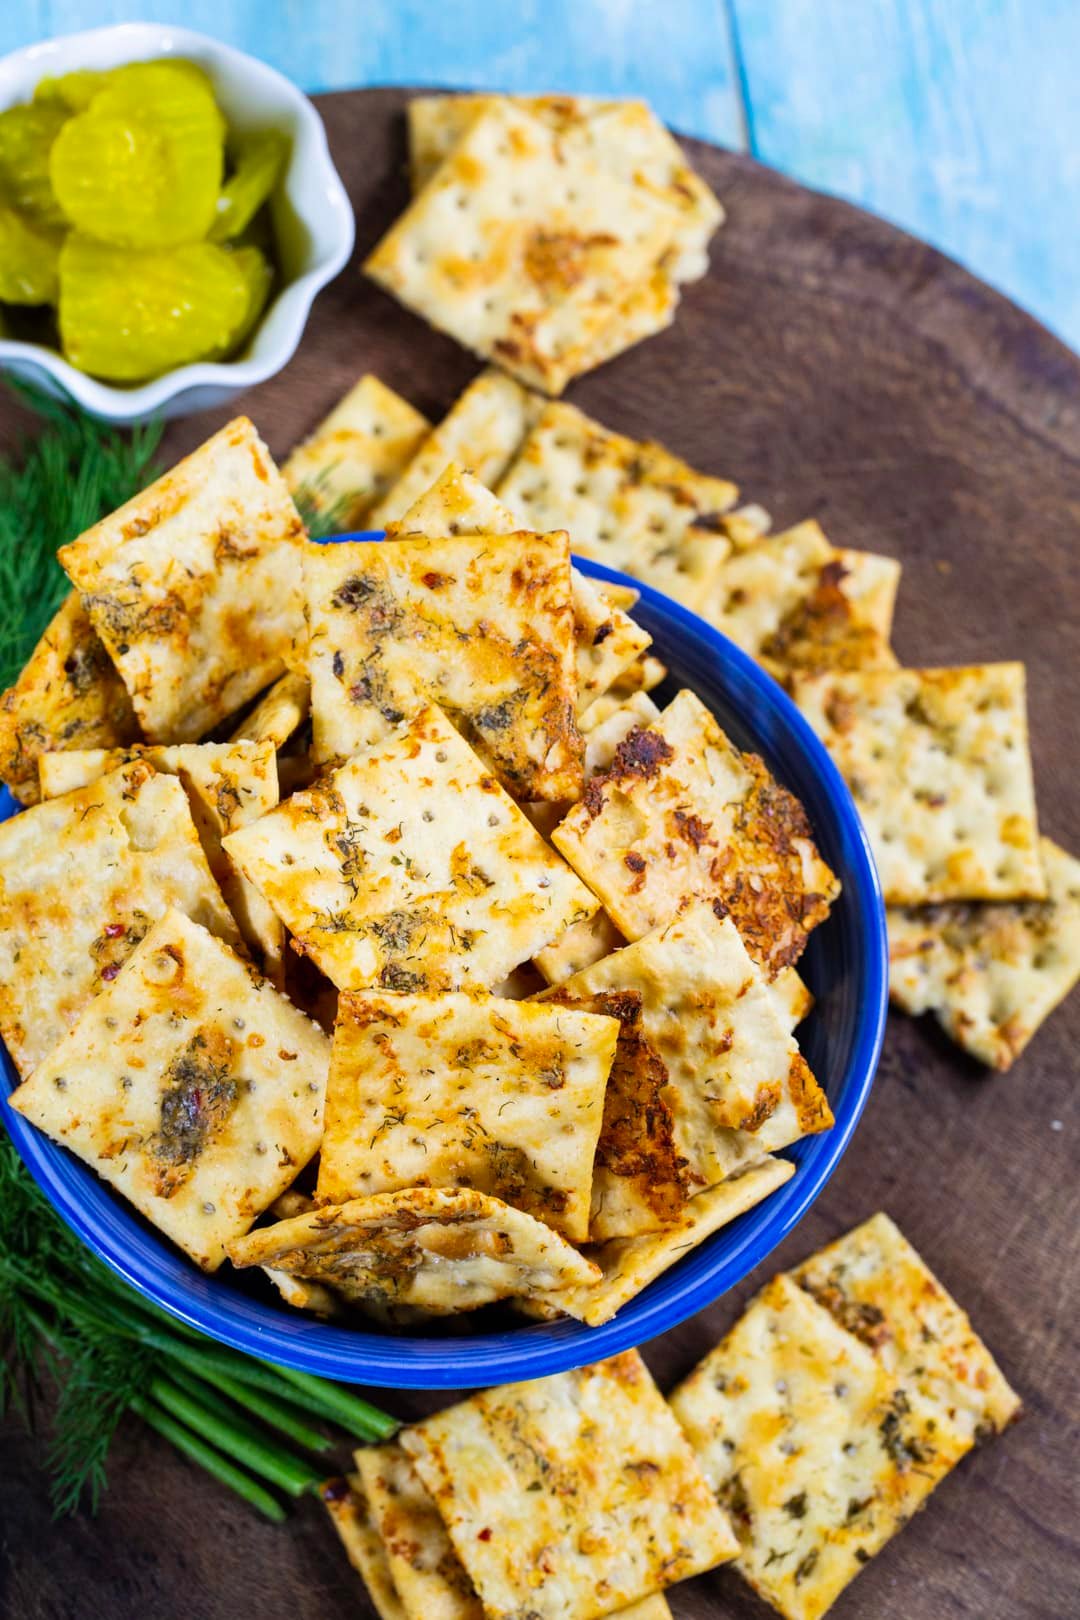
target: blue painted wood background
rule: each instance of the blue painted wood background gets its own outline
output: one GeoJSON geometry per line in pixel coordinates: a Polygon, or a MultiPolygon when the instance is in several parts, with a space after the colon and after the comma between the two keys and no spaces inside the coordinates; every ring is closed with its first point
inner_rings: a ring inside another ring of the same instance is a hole
{"type": "Polygon", "coordinates": [[[646,96],[672,126],[746,151],[802,181],[864,205],[936,244],[1020,302],[1080,350],[1080,94],[1080,0],[184,0],[5,0],[0,6],[0,52],[75,29],[137,18],[187,24],[262,56],[310,90],[405,82],[517,89],[560,89],[646,96]]]}

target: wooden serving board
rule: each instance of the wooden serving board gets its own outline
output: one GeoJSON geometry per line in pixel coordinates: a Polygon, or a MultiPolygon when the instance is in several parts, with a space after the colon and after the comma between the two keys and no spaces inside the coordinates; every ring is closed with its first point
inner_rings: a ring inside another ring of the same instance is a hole
{"type": "MultiPolygon", "coordinates": [[[[815,515],[836,543],[895,554],[904,564],[895,643],[905,664],[1026,660],[1040,817],[1046,832],[1080,852],[1076,772],[1080,606],[1080,362],[1023,313],[929,248],[845,204],[804,190],[747,159],[690,141],[691,158],[729,208],[709,279],[688,289],[675,327],[574,386],[569,397],[604,422],[638,437],[657,436],[701,469],[731,476],[781,524],[815,515]]],[[[896,1620],[1057,1620],[1080,1609],[1080,1522],[1075,1493],[1079,1391],[1075,1338],[1080,1252],[1075,1092],[1080,995],[1048,1024],[1009,1076],[989,1076],[955,1051],[930,1022],[892,1018],[877,1084],[857,1134],[830,1187],[771,1263],[712,1308],[645,1350],[666,1389],[710,1347],[765,1278],[884,1206],[965,1306],[1025,1400],[1026,1416],[1009,1434],[968,1459],[837,1605],[836,1616],[896,1620]]],[[[0,1480],[0,1612],[8,1620],[239,1620],[348,1620],[372,1614],[316,1501],[304,1503],[283,1530],[267,1526],[135,1423],[116,1444],[100,1515],[51,1523],[38,1443],[12,1424],[4,1434],[0,1480]]],[[[299,353],[283,374],[239,401],[280,455],[367,369],[437,418],[478,368],[469,355],[394,305],[358,274],[359,261],[407,200],[402,91],[364,91],[320,98],[332,149],[358,214],[357,260],[318,301],[299,353]]],[[[671,1605],[678,1620],[761,1620],[768,1612],[729,1570],[676,1589],[671,1605]]],[[[165,441],[170,459],[197,444],[232,412],[177,422],[165,441]]],[[[443,1402],[386,1392],[384,1403],[407,1417],[443,1402]]],[[[18,413],[3,406],[0,442],[18,429],[18,413]]]]}

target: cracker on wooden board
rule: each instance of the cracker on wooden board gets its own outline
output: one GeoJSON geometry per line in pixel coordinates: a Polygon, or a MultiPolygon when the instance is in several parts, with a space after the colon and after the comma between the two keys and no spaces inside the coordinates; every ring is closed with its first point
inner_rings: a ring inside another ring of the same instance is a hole
{"type": "Polygon", "coordinates": [[[417,1306],[436,1315],[456,1313],[520,1294],[544,1293],[575,1285],[585,1287],[599,1275],[594,1267],[552,1229],[527,1214],[474,1189],[411,1188],[324,1207],[248,1234],[229,1246],[230,1257],[236,1266],[268,1265],[321,1282],[351,1302],[417,1306]]]}
{"type": "Polygon", "coordinates": [[[414,995],[368,991],[342,994],[334,1037],[325,1134],[320,1157],[318,1199],[325,1204],[416,1186],[471,1186],[526,1211],[575,1242],[587,1239],[594,1155],[604,1113],[605,1090],[619,1032],[616,1020],[589,1012],[457,993],[414,995]]]}
{"type": "Polygon", "coordinates": [[[577,696],[575,635],[568,536],[521,534],[429,538],[418,536],[310,547],[303,564],[315,758],[321,762],[350,755],[387,737],[396,725],[431,701],[438,702],[515,798],[573,800],[581,792],[583,745],[573,720],[577,696]]]}
{"type": "Polygon", "coordinates": [[[501,478],[543,406],[541,398],[501,371],[487,368],[469,384],[440,423],[429,432],[395,484],[367,516],[371,529],[388,528],[392,523],[404,526],[406,515],[425,497],[451,463],[468,468],[482,486],[493,486],[501,478]]]}
{"type": "Polygon", "coordinates": [[[170,910],[158,921],[71,1029],[10,1098],[13,1107],[88,1163],[207,1271],[220,1266],[230,1240],[239,1237],[291,1182],[317,1150],[322,1135],[329,1043],[313,1023],[213,935],[177,910],[170,910]]]}
{"type": "Polygon", "coordinates": [[[914,1389],[923,1400],[942,1409],[949,1423],[976,1439],[1004,1428],[1020,1412],[1020,1402],[960,1306],[953,1300],[889,1217],[880,1212],[813,1255],[791,1273],[795,1280],[848,1331],[868,1346],[898,1385],[914,1389]]]}
{"type": "Polygon", "coordinates": [[[788,1275],[780,1274],[761,1291],[728,1334],[669,1397],[719,1503],[728,1510],[741,1548],[735,1565],[757,1593],[789,1620],[819,1620],[844,1588],[899,1529],[971,1446],[971,1436],[950,1423],[942,1411],[897,1386],[867,1346],[849,1334],[788,1275]]]}
{"type": "Polygon", "coordinates": [[[702,521],[727,511],[737,501],[737,486],[726,480],[697,472],[658,444],[637,442],[603,427],[572,406],[556,402],[546,406],[495,492],[523,524],[531,528],[563,527],[570,533],[574,551],[641,579],[694,608],[710,602],[731,542],[700,527],[702,521]]]}
{"type": "Polygon", "coordinates": [[[362,1577],[369,1597],[380,1620],[412,1620],[402,1605],[393,1582],[386,1548],[372,1518],[359,1474],[354,1472],[346,1477],[328,1480],[320,1489],[319,1493],[352,1566],[362,1577]]]}
{"type": "Polygon", "coordinates": [[[444,716],[434,706],[400,727],[387,741],[360,754],[256,823],[224,839],[227,852],[259,887],[304,950],[340,989],[438,990],[495,983],[574,923],[596,910],[597,901],[536,832],[444,716]]]}
{"type": "Polygon", "coordinates": [[[527,1614],[537,1620],[594,1620],[730,1558],[737,1547],[730,1527],[714,1501],[678,1426],[637,1351],[630,1351],[606,1361],[555,1376],[484,1391],[401,1432],[399,1439],[442,1515],[451,1538],[491,1620],[507,1620],[527,1614]]]}
{"type": "Polygon", "coordinates": [[[130,693],[138,721],[150,742],[197,741],[281,674],[302,627],[299,560],[303,526],[285,484],[249,419],[239,416],[142,493],[57,553],[130,693]]]}
{"type": "Polygon", "coordinates": [[[772,777],[759,757],[738,751],[696,695],[685,689],[665,708],[654,727],[632,731],[619,747],[608,771],[589,782],[585,795],[552,834],[552,842],[588,883],[620,930],[631,940],[668,921],[686,896],[705,896],[728,910],[752,957],[773,975],[798,960],[811,929],[824,919],[840,885],[819,854],[801,804],[772,777]]]}
{"type": "Polygon", "coordinates": [[[1028,740],[1024,666],[1016,662],[954,668],[822,673],[795,678],[794,699],[828,748],[850,788],[871,843],[887,904],[917,904],[956,899],[1041,899],[1047,891],[1039,853],[1034,790],[1028,740]]]}
{"type": "Polygon", "coordinates": [[[115,977],[124,959],[163,913],[174,905],[233,945],[240,936],[209,869],[183,788],[177,779],[157,773],[144,761],[135,761],[82,790],[36,806],[0,825],[0,1030],[19,1073],[24,1077],[54,1048],[91,999],[115,977]]]}
{"type": "Polygon", "coordinates": [[[468,129],[444,163],[367,259],[364,270],[400,301],[475,352],[498,363],[524,383],[556,394],[590,362],[588,352],[627,292],[649,278],[673,240],[681,216],[669,203],[618,179],[586,157],[566,165],[553,130],[503,100],[492,105],[468,129]]]}
{"type": "Polygon", "coordinates": [[[306,440],[293,450],[281,469],[286,482],[307,518],[331,523],[339,533],[358,527],[399,478],[431,429],[429,420],[371,373],[361,377],[306,440]]]}
{"type": "Polygon", "coordinates": [[[305,674],[288,671],[271,686],[231,737],[231,741],[271,742],[276,750],[282,750],[308,717],[310,710],[310,682],[305,674]]]}
{"type": "Polygon", "coordinates": [[[671,1111],[676,1151],[687,1163],[690,1186],[709,1187],[746,1164],[833,1124],[827,1100],[778,1011],[765,975],[751,960],[730,917],[718,917],[708,901],[691,902],[670,922],[565,981],[556,993],[565,1005],[600,991],[636,991],[642,999],[642,1032],[666,1067],[669,1083],[663,1097],[671,1111]]]}
{"type": "Polygon", "coordinates": [[[283,972],[284,933],[280,922],[259,890],[245,878],[222,849],[221,839],[230,832],[258,820],[277,805],[279,798],[274,744],[268,741],[218,744],[138,745],[128,749],[73,750],[42,756],[39,763],[42,798],[54,798],[86,786],[135,759],[144,759],[156,770],[179,778],[187,794],[193,819],[212,874],[239,927],[241,935],[267,975],[280,984],[283,972]]]}
{"type": "Polygon", "coordinates": [[[887,914],[890,960],[890,992],[893,1002],[912,1015],[933,1012],[951,1038],[980,1061],[1003,1072],[1011,1066],[1044,1021],[1070,992],[1080,977],[1080,861],[1043,836],[1038,844],[1047,886],[1046,900],[1029,902],[954,902],[916,908],[889,908],[887,914]]]}
{"type": "Polygon", "coordinates": [[[355,1463],[375,1526],[385,1549],[391,1578],[407,1620],[484,1620],[483,1608],[450,1539],[438,1509],[403,1448],[394,1441],[380,1446],[362,1447],[355,1452],[355,1463]]]}
{"type": "Polygon", "coordinates": [[[556,130],[561,150],[569,161],[583,153],[626,182],[657,194],[679,211],[681,217],[667,261],[672,275],[678,281],[696,280],[706,272],[708,240],[723,220],[723,209],[707,184],[692,170],[678,144],[645,102],[548,95],[509,98],[475,95],[429,95],[412,98],[407,109],[411,182],[414,193],[422,188],[469,128],[496,100],[507,99],[556,130]]]}
{"type": "Polygon", "coordinates": [[[0,778],[22,804],[35,804],[39,799],[38,759],[50,750],[71,748],[124,746],[140,735],[128,692],[82,605],[77,591],[69,594],[47,626],[15,684],[0,696],[0,778]]]}

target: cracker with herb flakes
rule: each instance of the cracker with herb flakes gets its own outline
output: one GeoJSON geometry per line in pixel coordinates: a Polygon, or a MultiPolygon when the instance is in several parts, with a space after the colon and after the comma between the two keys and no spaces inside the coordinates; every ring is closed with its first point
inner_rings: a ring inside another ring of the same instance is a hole
{"type": "Polygon", "coordinates": [[[280,985],[283,969],[284,934],[281,923],[259,890],[245,878],[222,849],[221,839],[230,832],[257,820],[276,806],[279,799],[275,753],[271,741],[261,743],[183,744],[172,746],[138,745],[126,750],[72,750],[42,757],[39,763],[42,797],[49,800],[88,785],[133,760],[144,759],[156,770],[179,778],[187,794],[195,826],[212,873],[249,949],[268,976],[280,985]]]}
{"type": "Polygon", "coordinates": [[[310,683],[306,675],[289,671],[271,686],[231,737],[231,741],[271,742],[276,750],[282,750],[304,723],[310,712],[310,683]]]}
{"type": "Polygon", "coordinates": [[[700,526],[734,506],[739,491],[730,481],[698,473],[658,444],[637,442],[611,431],[568,404],[549,404],[526,438],[512,467],[495,492],[523,524],[531,528],[565,527],[571,534],[575,552],[637,577],[696,610],[711,601],[731,542],[700,526]]]}
{"type": "Polygon", "coordinates": [[[772,976],[798,960],[810,931],[825,918],[840,886],[818,852],[802,805],[772,777],[760,757],[739,752],[695,694],[684,688],[664,710],[654,726],[632,730],[617,749],[609,769],[588,782],[585,795],[552,834],[553,843],[596,894],[619,929],[631,940],[670,920],[686,897],[705,897],[731,916],[751,956],[772,976]]]}
{"type": "Polygon", "coordinates": [[[555,993],[564,1006],[600,992],[637,992],[641,998],[641,1029],[667,1070],[668,1084],[663,1096],[671,1112],[675,1149],[686,1163],[689,1187],[708,1187],[764,1155],[831,1126],[833,1118],[828,1102],[780,1015],[769,982],[749,956],[730,917],[718,917],[708,901],[689,904],[674,920],[565,981],[555,993]]]}
{"type": "Polygon", "coordinates": [[[259,1229],[229,1245],[230,1258],[236,1266],[267,1265],[325,1284],[351,1303],[418,1307],[434,1315],[455,1314],[506,1298],[589,1284],[598,1277],[597,1269],[548,1226],[495,1198],[472,1189],[411,1188],[347,1201],[259,1229]]]}
{"type": "Polygon", "coordinates": [[[205,1270],[215,1271],[227,1249],[289,1185],[319,1147],[330,1046],[321,1031],[217,938],[177,910],[168,910],[63,1038],[11,1097],[12,1106],[58,1142],[72,1150],[205,1270]]]}
{"type": "Polygon", "coordinates": [[[307,439],[291,452],[282,469],[284,478],[309,523],[319,522],[324,533],[331,529],[342,532],[357,528],[400,477],[432,428],[428,419],[371,373],[362,376],[307,439]]]}
{"type": "Polygon", "coordinates": [[[680,222],[679,211],[667,201],[622,181],[585,156],[567,164],[552,129],[503,100],[476,119],[425,187],[366,260],[365,272],[404,304],[481,356],[493,360],[524,383],[555,395],[590,363],[589,352],[625,294],[649,279],[672,242],[680,222]]]}
{"type": "Polygon", "coordinates": [[[138,720],[148,740],[167,743],[198,740],[281,674],[302,628],[299,561],[304,528],[282,478],[248,418],[231,422],[154,484],[58,552],[59,558],[129,691],[138,720]]]}
{"type": "Polygon", "coordinates": [[[436,1504],[429,1495],[406,1452],[398,1443],[359,1448],[355,1454],[355,1463],[376,1529],[385,1549],[390,1576],[407,1620],[484,1620],[484,1612],[471,1581],[452,1544],[436,1504]]]}
{"type": "Polygon", "coordinates": [[[1039,851],[1027,725],[1024,666],[1018,662],[954,668],[824,673],[795,678],[793,697],[828,749],[851,790],[873,850],[886,903],[915,905],[946,900],[1042,899],[1047,891],[1039,851]]]}
{"type": "Polygon", "coordinates": [[[0,778],[24,806],[39,801],[38,760],[50,751],[73,748],[123,746],[137,739],[139,732],[130,697],[76,592],[71,592],[54,615],[14,685],[0,696],[0,778]]]}
{"type": "Polygon", "coordinates": [[[210,872],[183,787],[175,778],[159,774],[145,761],[135,761],[81,790],[35,806],[0,825],[0,1030],[19,1073],[25,1077],[58,1043],[86,1006],[117,974],[125,958],[166,910],[174,905],[230,943],[239,945],[240,935],[210,872]]]}
{"type": "Polygon", "coordinates": [[[519,1620],[525,1613],[537,1620],[588,1620],[611,1613],[730,1558],[737,1548],[729,1525],[715,1503],[678,1426],[636,1350],[552,1377],[487,1390],[402,1431],[398,1437],[433,1499],[490,1620],[519,1620]]]}
{"type": "Polygon", "coordinates": [[[387,1549],[374,1523],[359,1474],[354,1473],[325,1482],[319,1493],[352,1566],[361,1576],[372,1604],[381,1620],[412,1620],[402,1605],[392,1579],[387,1549]]]}
{"type": "Polygon", "coordinates": [[[605,1089],[620,1028],[615,1020],[585,1011],[457,993],[435,995],[365,992],[342,994],[335,1031],[317,1194],[320,1203],[341,1203],[355,1197],[419,1186],[470,1186],[527,1212],[575,1242],[587,1239],[594,1155],[604,1113],[605,1089]]]}
{"type": "Polygon", "coordinates": [[[350,755],[380,740],[430,700],[438,703],[515,798],[573,800],[581,791],[583,745],[573,720],[577,691],[569,542],[566,534],[522,534],[433,538],[418,537],[313,547],[303,561],[315,758],[321,762],[350,755]]]}
{"type": "Polygon", "coordinates": [[[492,985],[597,906],[597,901],[537,833],[445,717],[433,706],[374,746],[287,801],[259,822],[225,838],[224,847],[270,902],[296,940],[339,989],[437,990],[492,985]]]}
{"type": "Polygon", "coordinates": [[[557,986],[573,975],[599,961],[625,944],[625,938],[603,910],[598,910],[592,916],[572,925],[558,938],[535,955],[535,965],[548,985],[557,986]]]}
{"type": "Polygon", "coordinates": [[[890,908],[887,913],[890,962],[890,994],[894,1003],[913,1016],[931,1011],[951,1038],[976,1059],[1002,1072],[1008,1069],[1045,1021],[1080,979],[1080,862],[1044,836],[1038,844],[1047,886],[1046,900],[1027,902],[955,902],[915,908],[890,908]]]}
{"type": "Polygon", "coordinates": [[[914,1392],[899,1388],[868,1347],[850,1334],[788,1276],[779,1275],[761,1291],[728,1334],[669,1398],[720,1505],[729,1512],[740,1546],[736,1567],[757,1593],[789,1620],[819,1620],[847,1585],[899,1529],[971,1447],[971,1436],[914,1392]]]}
{"type": "Polygon", "coordinates": [[[941,1411],[947,1421],[977,1440],[1001,1430],[1020,1413],[1020,1400],[973,1329],[968,1316],[950,1296],[889,1217],[880,1212],[798,1266],[790,1275],[844,1328],[869,1347],[895,1381],[941,1411]]]}

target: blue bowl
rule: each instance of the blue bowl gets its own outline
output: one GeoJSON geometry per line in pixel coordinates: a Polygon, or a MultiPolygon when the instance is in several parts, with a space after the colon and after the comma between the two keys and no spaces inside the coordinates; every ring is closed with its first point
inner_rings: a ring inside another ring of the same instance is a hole
{"type": "MultiPolygon", "coordinates": [[[[783,691],[750,658],[698,617],[661,594],[605,567],[579,559],[581,570],[593,578],[641,589],[635,616],[653,636],[657,651],[670,668],[669,685],[694,689],[739,746],[760,753],[779,780],[803,800],[821,853],[842,880],[842,893],[827,922],[814,931],[799,968],[816,996],[815,1009],[799,1033],[802,1052],[828,1093],[836,1122],[829,1132],[802,1140],[786,1151],[797,1172],[781,1189],[697,1247],[603,1325],[592,1329],[575,1321],[519,1325],[493,1332],[396,1335],[330,1325],[258,1296],[237,1274],[204,1275],[79,1161],[55,1145],[2,1102],[3,1119],[26,1164],[60,1215],[94,1252],[137,1290],[189,1325],[244,1352],[300,1370],[365,1385],[435,1389],[487,1385],[557,1373],[649,1341],[710,1304],[760,1264],[796,1225],[824,1187],[849,1143],[872,1085],[883,1037],[887,1000],[887,953],[883,905],[875,867],[851,797],[822,745],[783,691]]],[[[0,799],[0,820],[16,813],[17,806],[5,789],[0,799]]],[[[17,1083],[14,1068],[0,1047],[7,1091],[17,1083]]]]}

